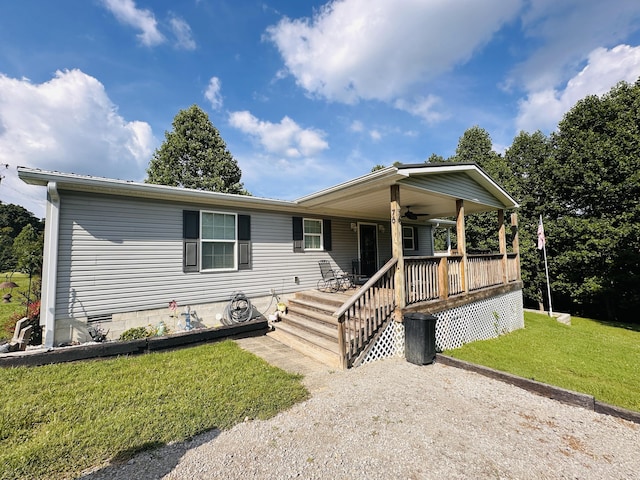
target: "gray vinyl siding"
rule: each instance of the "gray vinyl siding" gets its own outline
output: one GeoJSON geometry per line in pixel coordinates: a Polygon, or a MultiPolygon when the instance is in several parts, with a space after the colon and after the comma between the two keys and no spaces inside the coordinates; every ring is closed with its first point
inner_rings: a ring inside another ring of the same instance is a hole
{"type": "Polygon", "coordinates": [[[418,255],[423,256],[433,256],[433,247],[432,228],[430,225],[418,227],[418,255]]]}
{"type": "Polygon", "coordinates": [[[291,213],[236,210],[209,205],[177,204],[155,201],[62,191],[56,302],[56,318],[79,318],[167,307],[172,299],[183,305],[194,305],[228,300],[234,292],[241,291],[250,298],[268,295],[273,287],[279,294],[314,288],[320,276],[317,260],[326,259],[350,273],[352,259],[357,258],[357,235],[350,228],[351,219],[332,218],[332,251],[308,251],[300,254],[293,251],[291,213]],[[182,213],[184,209],[218,211],[251,215],[251,270],[183,273],[182,213]]]}
{"type": "Polygon", "coordinates": [[[446,174],[437,174],[418,177],[413,177],[401,180],[400,183],[417,187],[433,192],[443,194],[460,199],[468,200],[498,208],[503,208],[503,204],[496,198],[467,175],[463,173],[448,173],[446,174]]]}
{"type": "Polygon", "coordinates": [[[417,245],[415,250],[405,250],[404,253],[405,256],[433,256],[432,228],[430,225],[406,225],[414,227],[417,231],[417,245]]]}

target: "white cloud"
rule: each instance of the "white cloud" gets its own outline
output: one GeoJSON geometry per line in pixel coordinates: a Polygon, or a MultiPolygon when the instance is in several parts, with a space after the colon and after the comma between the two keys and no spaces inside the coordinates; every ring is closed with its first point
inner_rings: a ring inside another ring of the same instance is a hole
{"type": "Polygon", "coordinates": [[[399,99],[394,102],[394,108],[404,111],[423,119],[428,123],[433,124],[449,117],[446,115],[435,110],[435,108],[441,101],[439,98],[433,95],[429,95],[426,97],[418,97],[412,102],[405,99],[399,99]]]}
{"type": "Polygon", "coordinates": [[[364,131],[364,126],[362,122],[357,120],[352,122],[349,128],[350,130],[351,131],[359,133],[364,131]]]}
{"type": "Polygon", "coordinates": [[[177,40],[176,48],[187,50],[194,50],[196,47],[196,43],[193,38],[191,29],[188,23],[183,19],[172,14],[169,21],[170,26],[177,40]]]}
{"type": "Polygon", "coordinates": [[[603,95],[621,80],[633,84],[640,76],[640,46],[636,47],[625,45],[620,45],[609,50],[604,48],[595,49],[589,54],[587,66],[570,80],[563,89],[546,88],[530,92],[525,100],[520,102],[517,120],[517,130],[533,131],[537,130],[548,131],[554,130],[564,114],[569,110],[581,99],[589,95],[603,95]]]}
{"type": "Polygon", "coordinates": [[[375,142],[376,142],[382,139],[382,135],[378,130],[374,129],[375,130],[371,130],[369,133],[370,138],[375,142]]]}
{"type": "MultiPolygon", "coordinates": [[[[146,166],[157,143],[148,124],[140,121],[128,121],[121,117],[98,80],[78,70],[57,71],[53,79],[40,84],[33,84],[27,79],[16,79],[0,74],[0,163],[84,174],[139,180],[143,179],[146,166]]],[[[4,201],[25,205],[30,200],[29,187],[17,179],[14,172],[0,188],[4,201]]]]}
{"type": "Polygon", "coordinates": [[[223,100],[220,92],[221,90],[221,82],[219,78],[214,76],[210,78],[209,84],[205,92],[205,98],[210,102],[211,106],[215,110],[220,110],[223,104],[223,100]]]}
{"type": "Polygon", "coordinates": [[[286,116],[278,124],[259,120],[248,111],[239,111],[230,113],[229,120],[231,125],[243,132],[257,139],[267,152],[284,156],[288,158],[307,157],[315,155],[330,147],[324,138],[326,134],[320,130],[310,129],[303,129],[293,120],[286,116]]]}
{"type": "Polygon", "coordinates": [[[388,101],[400,96],[411,86],[447,71],[469,59],[473,53],[486,44],[496,32],[520,10],[523,0],[489,0],[482,2],[471,0],[456,2],[419,2],[412,0],[334,0],[316,12],[313,19],[284,19],[267,29],[267,36],[279,49],[289,73],[294,76],[298,84],[311,94],[335,101],[354,103],[361,99],[376,99],[388,101]]]}
{"type": "Polygon", "coordinates": [[[587,53],[601,47],[610,48],[624,41],[632,32],[636,31],[640,18],[640,9],[637,2],[628,0],[609,0],[605,2],[601,0],[538,0],[529,2],[521,20],[524,32],[538,47],[525,61],[514,69],[507,84],[523,84],[527,91],[538,91],[556,87],[572,76],[585,62],[587,53]]]}
{"type": "Polygon", "coordinates": [[[104,7],[111,11],[118,21],[141,31],[137,36],[141,43],[146,46],[154,46],[162,43],[166,40],[157,27],[157,22],[153,13],[147,9],[138,9],[133,0],[103,0],[104,7]]]}

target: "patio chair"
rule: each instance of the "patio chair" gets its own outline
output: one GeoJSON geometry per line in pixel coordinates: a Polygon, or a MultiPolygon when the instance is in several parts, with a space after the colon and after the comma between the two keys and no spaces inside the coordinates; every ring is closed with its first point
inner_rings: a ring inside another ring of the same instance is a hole
{"type": "Polygon", "coordinates": [[[353,283],[358,286],[364,285],[368,281],[370,277],[361,274],[361,262],[359,258],[352,260],[352,273],[353,283]]]}
{"type": "Polygon", "coordinates": [[[353,286],[352,277],[338,269],[332,269],[328,260],[319,260],[319,265],[322,277],[317,284],[317,289],[320,291],[336,292],[340,290],[345,290],[353,286]]]}

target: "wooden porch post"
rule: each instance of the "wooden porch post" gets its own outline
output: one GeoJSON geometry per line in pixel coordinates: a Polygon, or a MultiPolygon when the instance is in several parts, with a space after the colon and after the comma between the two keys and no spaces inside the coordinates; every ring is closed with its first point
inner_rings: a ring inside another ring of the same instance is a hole
{"type": "Polygon", "coordinates": [[[400,185],[392,185],[390,188],[391,231],[392,249],[392,257],[397,258],[397,262],[394,279],[395,287],[395,300],[396,308],[394,314],[395,322],[402,322],[403,316],[402,312],[406,305],[405,300],[405,278],[403,250],[402,225],[400,219],[400,213],[401,209],[400,200],[400,185]]]}
{"type": "Polygon", "coordinates": [[[506,234],[504,222],[504,209],[498,209],[498,223],[499,245],[499,251],[502,256],[501,262],[502,274],[502,283],[507,285],[508,281],[508,272],[506,241],[506,234]]]}
{"type": "Polygon", "coordinates": [[[519,280],[521,279],[519,243],[518,220],[517,213],[511,213],[511,228],[513,235],[512,245],[513,251],[516,255],[516,279],[519,280]]]}
{"type": "Polygon", "coordinates": [[[461,198],[456,201],[456,206],[457,218],[456,223],[457,245],[458,254],[462,256],[461,273],[461,281],[464,293],[468,293],[468,283],[466,278],[467,266],[466,240],[465,231],[464,202],[461,198]]]}
{"type": "Polygon", "coordinates": [[[442,300],[446,300],[449,295],[449,289],[448,266],[448,256],[443,256],[439,258],[438,271],[438,286],[439,298],[442,300]]]}

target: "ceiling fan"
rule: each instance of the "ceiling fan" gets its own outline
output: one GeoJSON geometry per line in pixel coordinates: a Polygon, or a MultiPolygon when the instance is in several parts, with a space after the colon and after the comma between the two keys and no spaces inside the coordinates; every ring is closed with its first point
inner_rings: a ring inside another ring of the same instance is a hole
{"type": "Polygon", "coordinates": [[[427,216],[430,214],[426,213],[417,213],[413,212],[410,210],[411,206],[407,206],[407,210],[402,216],[403,218],[407,218],[411,220],[416,220],[421,216],[427,216]]]}

